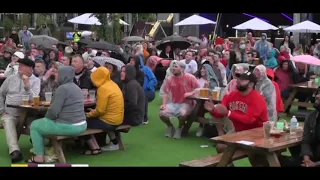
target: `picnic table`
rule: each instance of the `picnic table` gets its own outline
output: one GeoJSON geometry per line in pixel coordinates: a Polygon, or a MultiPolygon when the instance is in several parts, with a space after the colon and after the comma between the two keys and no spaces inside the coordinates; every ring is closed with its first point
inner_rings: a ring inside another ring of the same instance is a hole
{"type": "MultiPolygon", "coordinates": [[[[17,128],[17,138],[19,139],[21,134],[28,134],[29,129],[25,128],[27,119],[29,114],[30,114],[33,112],[46,112],[49,107],[50,106],[47,106],[43,105],[43,103],[39,103],[42,105],[40,105],[36,107],[32,105],[6,105],[9,107],[16,108],[20,109],[21,114],[19,122],[17,128]]],[[[84,109],[85,108],[94,108],[96,104],[92,101],[85,101],[84,109]]]]}
{"type": "MultiPolygon", "coordinates": [[[[227,147],[224,151],[220,161],[217,166],[220,167],[226,167],[231,161],[232,163],[232,158],[236,152],[245,152],[249,158],[252,164],[251,159],[256,155],[264,156],[266,158],[267,162],[270,167],[280,167],[280,165],[277,154],[278,152],[282,152],[288,148],[293,147],[300,144],[302,139],[303,132],[302,128],[300,132],[294,135],[291,135],[288,133],[283,134],[281,137],[277,138],[271,137],[266,139],[264,136],[263,128],[257,128],[248,130],[216,137],[210,139],[214,142],[227,145],[227,147]]],[[[253,163],[252,166],[257,166],[253,163]]]]}
{"type": "MultiPolygon", "coordinates": [[[[196,102],[196,104],[193,110],[193,114],[196,116],[190,116],[190,118],[188,118],[186,123],[183,129],[182,134],[185,136],[187,136],[190,128],[195,120],[194,118],[202,117],[204,118],[206,111],[204,108],[204,105],[205,101],[210,101],[210,98],[203,98],[193,95],[186,98],[188,99],[195,100],[196,102]]],[[[222,101],[220,100],[212,100],[213,103],[216,104],[220,103],[222,101]]]]}
{"type": "Polygon", "coordinates": [[[316,92],[317,90],[317,88],[313,82],[311,87],[308,87],[308,83],[306,82],[301,82],[303,83],[292,84],[289,86],[293,89],[292,90],[288,98],[285,102],[284,109],[287,110],[287,108],[289,113],[291,106],[309,107],[313,107],[313,103],[309,102],[311,100],[307,98],[305,102],[294,102],[295,97],[298,92],[305,92],[310,93],[310,95],[316,92]]]}

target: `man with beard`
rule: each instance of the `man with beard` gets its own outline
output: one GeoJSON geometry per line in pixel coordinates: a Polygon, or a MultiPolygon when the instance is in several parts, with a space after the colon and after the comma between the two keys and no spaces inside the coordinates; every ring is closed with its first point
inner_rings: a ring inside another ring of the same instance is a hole
{"type": "Polygon", "coordinates": [[[234,126],[236,132],[262,127],[264,122],[268,121],[268,111],[266,102],[264,98],[259,91],[255,90],[254,88],[257,82],[257,77],[252,73],[247,71],[240,76],[237,83],[237,87],[238,91],[231,92],[230,94],[225,96],[220,104],[215,105],[209,102],[205,102],[205,109],[211,112],[212,116],[217,117],[227,117],[233,122],[234,126]]]}
{"type": "Polygon", "coordinates": [[[191,113],[193,107],[192,105],[192,101],[185,98],[193,94],[195,89],[200,87],[198,80],[192,75],[188,73],[184,73],[185,71],[185,63],[178,61],[173,64],[173,76],[170,76],[165,82],[163,86],[164,92],[162,99],[162,104],[160,108],[160,119],[168,126],[167,133],[164,135],[167,137],[172,137],[176,139],[181,139],[181,131],[184,126],[186,121],[188,117],[191,113]],[[171,118],[178,118],[179,122],[178,128],[174,128],[171,122],[171,118]],[[168,96],[172,96],[171,102],[168,102],[168,96]]]}
{"type": "Polygon", "coordinates": [[[279,159],[281,166],[288,167],[297,167],[301,166],[306,167],[313,167],[320,166],[320,142],[319,144],[320,136],[320,118],[319,114],[320,108],[320,94],[319,92],[320,88],[318,88],[318,92],[316,96],[316,101],[314,105],[315,111],[313,112],[305,119],[304,126],[302,142],[300,146],[296,146],[289,149],[292,156],[293,157],[280,156],[279,159]],[[299,155],[299,148],[302,148],[300,149],[301,151],[299,155]]]}

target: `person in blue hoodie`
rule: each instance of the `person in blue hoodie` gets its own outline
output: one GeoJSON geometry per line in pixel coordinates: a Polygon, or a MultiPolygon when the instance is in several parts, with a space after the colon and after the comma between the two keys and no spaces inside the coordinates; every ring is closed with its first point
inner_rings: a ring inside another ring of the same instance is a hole
{"type": "Polygon", "coordinates": [[[262,33],[261,35],[261,39],[257,41],[256,42],[254,48],[255,49],[260,53],[260,57],[264,60],[267,59],[267,52],[271,49],[271,45],[267,40],[267,35],[266,33],[262,33]]]}
{"type": "Polygon", "coordinates": [[[265,65],[268,69],[269,68],[273,69],[277,67],[278,65],[277,59],[275,58],[276,52],[276,50],[272,49],[270,49],[267,53],[267,60],[265,61],[265,65]]]}
{"type": "Polygon", "coordinates": [[[144,78],[143,87],[145,94],[145,111],[143,124],[148,124],[148,103],[153,101],[155,98],[155,89],[158,82],[154,74],[151,69],[147,66],[144,65],[143,56],[139,55],[139,62],[136,61],[136,58],[130,58],[130,62],[129,62],[131,65],[137,67],[135,66],[140,65],[140,69],[144,72],[144,78]]]}

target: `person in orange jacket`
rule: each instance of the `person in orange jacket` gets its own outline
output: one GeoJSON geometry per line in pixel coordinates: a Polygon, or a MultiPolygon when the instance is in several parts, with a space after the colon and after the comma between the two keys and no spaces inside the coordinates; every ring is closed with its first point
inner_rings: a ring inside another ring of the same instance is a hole
{"type": "Polygon", "coordinates": [[[272,69],[268,68],[267,69],[267,76],[272,82],[275,88],[276,92],[276,107],[278,115],[279,117],[279,113],[284,112],[284,105],[283,101],[281,97],[281,92],[278,84],[274,80],[274,71],[272,69]]]}

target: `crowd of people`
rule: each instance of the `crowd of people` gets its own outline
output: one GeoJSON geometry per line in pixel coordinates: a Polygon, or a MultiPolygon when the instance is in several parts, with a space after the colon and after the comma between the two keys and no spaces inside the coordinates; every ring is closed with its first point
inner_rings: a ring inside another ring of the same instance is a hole
{"type": "MultiPolygon", "coordinates": [[[[164,136],[180,139],[188,118],[196,118],[200,123],[196,136],[201,137],[207,124],[212,122],[201,117],[194,117],[193,110],[196,102],[187,97],[195,95],[199,88],[211,88],[220,87],[224,93],[221,103],[205,102],[203,113],[209,112],[212,117],[224,123],[216,125],[218,135],[262,127],[265,121],[276,121],[279,117],[279,113],[284,112],[283,99],[288,98],[290,91],[290,84],[308,81],[312,74],[319,74],[318,67],[297,63],[291,60],[293,56],[304,54],[302,47],[293,43],[289,36],[285,37],[279,48],[275,48],[272,43],[267,41],[267,36],[264,32],[259,40],[255,41],[251,33],[237,42],[231,42],[227,37],[214,43],[202,35],[202,43],[192,43],[188,49],[182,49],[169,43],[159,52],[154,43],[145,41],[131,45],[123,42],[119,47],[125,65],[119,68],[114,64],[106,62],[102,65],[95,62],[95,58],[112,58],[114,53],[109,50],[87,48],[76,42],[72,43],[73,53],[66,53],[59,44],[55,44],[50,48],[45,48],[39,44],[29,44],[27,38],[29,33],[25,25],[22,31],[23,35],[18,46],[11,34],[7,39],[5,45],[1,48],[0,71],[4,80],[0,90],[0,104],[1,122],[5,130],[9,152],[12,162],[18,162],[23,158],[18,144],[17,127],[20,111],[7,105],[21,105],[21,97],[28,95],[31,102],[34,96],[38,96],[44,101],[46,92],[53,92],[53,97],[50,106],[45,114],[39,113],[33,114],[29,123],[34,155],[28,162],[37,163],[45,162],[45,150],[44,139],[48,134],[65,135],[77,135],[83,133],[87,128],[98,129],[103,129],[105,133],[96,134],[94,139],[87,135],[82,138],[87,144],[84,155],[96,155],[106,151],[118,150],[119,146],[114,131],[120,124],[127,124],[133,126],[148,124],[148,104],[155,99],[157,86],[159,88],[162,101],[159,112],[160,118],[168,128],[164,136]],[[96,108],[84,110],[84,97],[89,90],[96,90],[96,108]],[[173,120],[178,120],[178,127],[173,126],[173,120]],[[110,137],[110,144],[106,144],[106,136],[110,137]],[[166,60],[168,64],[162,64],[160,60],[166,60]]],[[[300,101],[305,101],[309,93],[298,93],[296,98],[300,101]]],[[[315,56],[319,55],[320,46],[316,45],[309,53],[315,56]]],[[[225,146],[218,144],[217,148],[218,152],[222,152],[225,146]]],[[[310,163],[312,158],[309,150],[307,155],[310,163]]],[[[44,32],[47,27],[42,27],[44,32]]]]}

